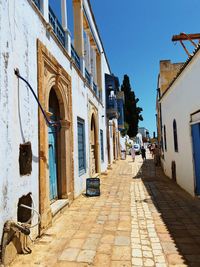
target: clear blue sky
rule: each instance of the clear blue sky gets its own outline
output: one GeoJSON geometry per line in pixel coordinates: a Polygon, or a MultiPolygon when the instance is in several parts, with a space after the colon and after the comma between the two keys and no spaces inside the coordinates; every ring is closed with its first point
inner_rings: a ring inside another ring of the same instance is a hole
{"type": "MultiPolygon", "coordinates": [[[[165,59],[169,59],[173,62],[181,62],[186,60],[187,56],[180,44],[174,45],[171,40],[172,35],[182,32],[191,33],[200,33],[200,27],[199,16],[200,8],[200,0],[107,0],[90,0],[99,30],[109,62],[112,72],[119,77],[121,84],[123,79],[123,75],[127,74],[130,79],[132,87],[136,95],[140,100],[138,105],[142,107],[144,120],[140,125],[149,129],[151,134],[156,131],[155,116],[155,102],[156,96],[157,80],[159,69],[159,61],[165,59]]],[[[69,26],[72,33],[73,31],[72,14],[72,0],[67,0],[68,10],[69,26]]],[[[59,7],[60,0],[50,0],[50,3],[53,7],[58,17],[60,12],[59,7]]],[[[192,48],[188,42],[187,46],[192,52],[192,48]]]]}
{"type": "MultiPolygon", "coordinates": [[[[136,95],[140,100],[138,105],[142,107],[144,120],[140,125],[145,127],[150,130],[151,136],[153,131],[156,131],[155,118],[155,105],[157,82],[157,78],[159,70],[159,61],[162,59],[169,59],[173,62],[179,62],[187,60],[187,56],[180,44],[174,45],[171,39],[172,35],[182,32],[191,33],[200,33],[200,0],[108,0],[91,0],[92,5],[96,20],[110,65],[112,72],[119,77],[121,84],[125,73],[129,75],[132,87],[136,95]]],[[[186,43],[191,52],[193,47],[186,43]]]]}

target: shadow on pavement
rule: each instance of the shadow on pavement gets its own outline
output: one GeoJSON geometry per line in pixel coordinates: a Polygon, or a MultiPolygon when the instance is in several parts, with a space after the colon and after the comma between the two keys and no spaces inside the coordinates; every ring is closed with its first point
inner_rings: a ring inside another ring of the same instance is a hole
{"type": "Polygon", "coordinates": [[[139,179],[141,178],[151,198],[142,200],[148,203],[154,219],[156,230],[160,239],[165,254],[170,265],[200,267],[200,206],[199,199],[194,198],[182,189],[174,182],[163,174],[161,167],[155,167],[154,163],[152,159],[147,159],[142,165],[135,177],[132,179],[139,179]],[[164,224],[160,224],[160,219],[162,220],[164,224]]]}

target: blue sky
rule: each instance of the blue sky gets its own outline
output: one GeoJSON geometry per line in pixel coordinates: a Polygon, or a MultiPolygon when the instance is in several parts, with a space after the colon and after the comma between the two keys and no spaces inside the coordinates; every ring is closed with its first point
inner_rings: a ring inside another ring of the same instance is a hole
{"type": "MultiPolygon", "coordinates": [[[[187,60],[187,56],[183,49],[178,42],[175,46],[171,39],[172,35],[182,32],[191,33],[200,33],[199,13],[200,9],[200,0],[106,0],[91,0],[92,5],[99,31],[101,35],[112,72],[119,77],[121,84],[125,73],[130,77],[132,87],[136,95],[140,100],[138,105],[142,107],[144,120],[140,125],[149,129],[151,134],[156,131],[155,118],[155,105],[157,82],[157,78],[159,70],[159,61],[162,59],[169,59],[173,62],[179,62],[187,60]]],[[[194,47],[186,43],[187,47],[192,51],[194,47]]]]}
{"type": "MultiPolygon", "coordinates": [[[[150,130],[151,135],[156,130],[155,117],[155,102],[156,96],[157,80],[159,69],[159,61],[163,59],[169,59],[173,62],[181,62],[186,60],[187,56],[183,49],[178,42],[175,46],[171,39],[172,35],[182,32],[191,33],[200,33],[199,22],[200,0],[107,0],[90,0],[99,30],[110,65],[112,72],[119,77],[121,84],[123,79],[123,75],[127,74],[130,79],[132,87],[136,95],[140,100],[138,105],[142,107],[144,120],[140,125],[145,127],[150,130]]],[[[72,9],[71,0],[67,0],[69,11],[68,9],[69,25],[72,32],[72,19],[71,15],[72,9]]],[[[57,4],[59,0],[50,0],[51,5],[57,4]]],[[[187,46],[192,52],[193,48],[188,42],[187,46]]]]}

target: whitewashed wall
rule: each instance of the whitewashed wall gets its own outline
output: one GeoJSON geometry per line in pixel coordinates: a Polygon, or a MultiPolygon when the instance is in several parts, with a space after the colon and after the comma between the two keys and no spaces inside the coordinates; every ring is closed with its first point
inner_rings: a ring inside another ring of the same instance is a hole
{"type": "MultiPolygon", "coordinates": [[[[90,122],[88,122],[89,114],[89,102],[94,104],[98,111],[99,137],[99,143],[100,153],[101,153],[100,130],[103,130],[104,152],[104,161],[101,161],[101,172],[105,172],[108,166],[107,147],[106,124],[106,113],[105,104],[106,106],[105,97],[105,73],[110,73],[108,65],[104,53],[102,53],[101,56],[102,85],[102,104],[99,103],[96,98],[83,82],[76,74],[75,69],[72,73],[72,80],[73,88],[72,92],[73,104],[73,113],[74,135],[74,174],[75,198],[79,195],[85,190],[86,186],[86,178],[88,178],[90,169],[89,162],[89,153],[90,149],[89,140],[90,122]],[[83,175],[79,175],[78,164],[78,154],[77,131],[77,116],[84,120],[85,124],[85,130],[86,152],[86,171],[83,175]]],[[[87,1],[84,1],[84,5],[85,9],[93,30],[96,41],[102,52],[103,50],[100,40],[97,33],[87,1]]]]}
{"type": "MultiPolygon", "coordinates": [[[[0,167],[1,171],[0,184],[0,190],[2,193],[0,196],[0,237],[2,234],[2,227],[6,220],[11,219],[16,220],[18,199],[23,195],[32,192],[36,210],[38,210],[39,204],[39,184],[38,143],[38,106],[30,91],[23,82],[18,80],[14,73],[16,67],[20,69],[20,74],[26,78],[32,86],[37,95],[37,46],[36,41],[38,37],[51,53],[68,73],[72,78],[74,139],[75,196],[79,195],[85,188],[85,183],[84,178],[88,177],[89,166],[87,161],[87,171],[84,177],[79,177],[78,172],[77,123],[77,116],[83,118],[88,129],[88,103],[89,99],[93,101],[99,112],[99,127],[104,131],[104,162],[100,165],[103,172],[107,167],[107,161],[105,111],[105,87],[104,74],[102,74],[103,94],[103,105],[99,104],[88,88],[84,86],[83,82],[79,77],[76,71],[70,67],[70,62],[64,55],[62,50],[48,33],[39,15],[37,14],[28,0],[10,1],[0,1],[0,36],[1,40],[0,45],[1,58],[0,65],[0,135],[1,142],[0,151],[0,167]],[[32,171],[31,175],[20,177],[18,160],[19,156],[19,145],[25,141],[30,141],[32,145],[33,159],[32,171]]],[[[109,73],[109,69],[104,54],[102,54],[102,73],[109,73]]],[[[89,140],[88,133],[86,130],[86,143],[87,159],[89,158],[89,140]]],[[[38,229],[33,229],[33,235],[37,235],[38,229]]]]}
{"type": "Polygon", "coordinates": [[[176,167],[177,183],[192,195],[194,195],[194,170],[193,166],[192,143],[191,135],[190,118],[190,114],[200,109],[200,92],[199,88],[200,84],[200,50],[197,53],[172,86],[168,91],[161,101],[162,107],[162,122],[166,127],[167,149],[164,153],[165,159],[163,160],[163,164],[164,170],[167,176],[171,177],[171,162],[174,160],[176,163],[176,167]],[[176,119],[177,126],[178,142],[178,152],[174,152],[173,124],[173,119],[176,119]]]}

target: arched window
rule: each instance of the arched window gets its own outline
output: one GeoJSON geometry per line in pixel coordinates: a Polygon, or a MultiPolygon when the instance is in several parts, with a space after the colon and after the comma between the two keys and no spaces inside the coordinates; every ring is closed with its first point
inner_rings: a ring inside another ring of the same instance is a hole
{"type": "Polygon", "coordinates": [[[165,151],[167,151],[167,146],[166,133],[166,126],[164,124],[164,143],[165,151]]]}
{"type": "Polygon", "coordinates": [[[174,118],[173,124],[173,128],[174,142],[174,148],[175,152],[178,152],[178,143],[177,130],[177,126],[176,121],[174,118]]]}

